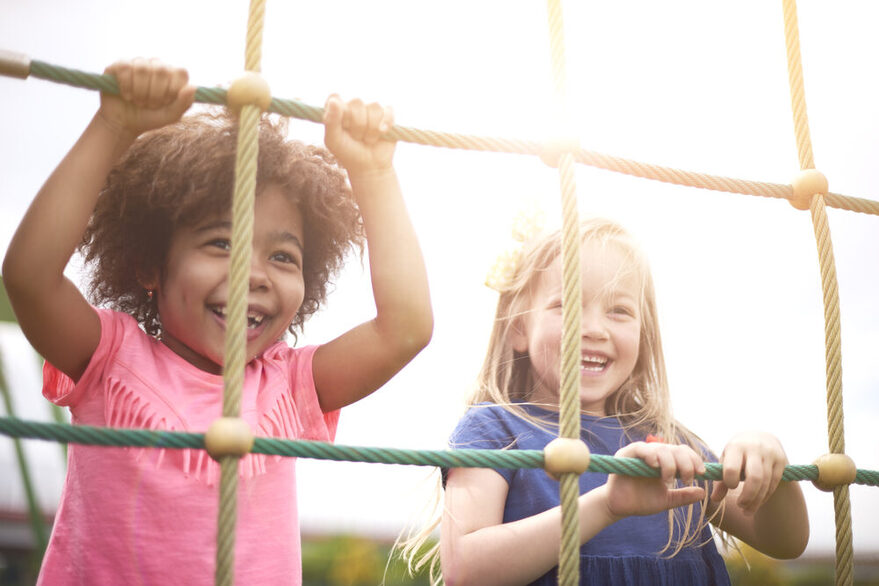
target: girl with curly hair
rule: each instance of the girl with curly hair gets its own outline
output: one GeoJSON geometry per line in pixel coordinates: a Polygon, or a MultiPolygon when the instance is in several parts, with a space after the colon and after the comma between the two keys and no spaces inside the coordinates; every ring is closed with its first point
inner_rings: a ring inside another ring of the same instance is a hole
{"type": "MultiPolygon", "coordinates": [[[[34,348],[45,357],[43,393],[51,402],[71,408],[72,424],[202,432],[222,413],[222,393],[236,126],[233,118],[207,115],[181,118],[195,97],[186,71],[143,59],[113,64],[106,71],[118,79],[120,96],[102,95],[98,113],[37,195],[14,236],[3,265],[4,282],[20,324],[34,348]],[[91,269],[90,302],[62,272],[78,246],[91,269]]],[[[283,124],[261,120],[247,314],[246,359],[241,415],[257,436],[332,441],[341,408],[375,391],[405,365],[430,341],[433,324],[425,268],[392,165],[395,144],[380,136],[393,124],[390,109],[331,96],[325,108],[325,150],[286,139],[283,124]],[[329,284],[351,249],[361,249],[367,237],[376,316],[325,344],[296,348],[282,341],[288,329],[295,335],[325,301],[329,284]]],[[[219,466],[199,450],[157,450],[71,445],[64,491],[39,581],[44,584],[207,584],[213,579],[219,466]]],[[[240,584],[301,583],[300,543],[295,487],[295,459],[250,454],[240,460],[236,581],[240,584]]]]}

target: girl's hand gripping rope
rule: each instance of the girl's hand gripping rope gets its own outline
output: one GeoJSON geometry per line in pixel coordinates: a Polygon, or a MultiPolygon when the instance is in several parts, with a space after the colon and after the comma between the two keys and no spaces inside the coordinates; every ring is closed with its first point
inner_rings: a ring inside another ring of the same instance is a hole
{"type": "Polygon", "coordinates": [[[178,120],[193,102],[196,88],[188,83],[188,73],[185,69],[168,66],[156,59],[137,58],[132,60],[116,62],[105,69],[105,73],[115,76],[119,89],[119,95],[101,93],[101,105],[98,116],[113,129],[131,139],[135,138],[145,131],[164,126],[178,120]]]}
{"type": "Polygon", "coordinates": [[[365,104],[362,100],[354,99],[346,103],[342,101],[338,95],[333,94],[327,99],[324,112],[325,136],[325,144],[333,152],[340,164],[346,168],[350,177],[386,173],[392,170],[392,161],[396,142],[386,140],[381,136],[393,127],[393,113],[391,107],[384,107],[376,103],[365,104]]]}
{"type": "Polygon", "coordinates": [[[778,486],[788,460],[781,444],[773,435],[762,432],[744,432],[734,436],[725,447],[720,459],[723,469],[723,482],[715,482],[711,497],[712,502],[719,503],[724,499],[729,491],[741,487],[735,502],[745,514],[754,514],[762,505],[768,501],[778,486]]]}
{"type": "Polygon", "coordinates": [[[609,475],[607,485],[607,505],[610,513],[616,520],[624,517],[649,515],[673,508],[689,505],[703,499],[706,493],[702,487],[690,486],[697,474],[702,474],[706,471],[701,458],[690,446],[668,444],[656,442],[634,442],[616,452],[615,457],[641,458],[648,465],[660,471],[660,477],[639,477],[616,474],[609,475]],[[680,477],[683,486],[675,488],[676,477],[680,477]]]}

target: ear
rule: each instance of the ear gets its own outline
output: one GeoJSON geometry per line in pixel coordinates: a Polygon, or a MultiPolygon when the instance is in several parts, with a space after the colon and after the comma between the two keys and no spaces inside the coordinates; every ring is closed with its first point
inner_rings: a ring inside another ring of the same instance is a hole
{"type": "Polygon", "coordinates": [[[154,269],[153,270],[145,271],[140,268],[136,268],[136,278],[141,286],[148,290],[154,290],[158,289],[159,285],[158,271],[154,269]]]}
{"type": "Polygon", "coordinates": [[[515,351],[521,354],[527,353],[528,349],[528,337],[524,321],[521,317],[515,319],[512,323],[509,331],[510,341],[511,345],[515,351]]]}

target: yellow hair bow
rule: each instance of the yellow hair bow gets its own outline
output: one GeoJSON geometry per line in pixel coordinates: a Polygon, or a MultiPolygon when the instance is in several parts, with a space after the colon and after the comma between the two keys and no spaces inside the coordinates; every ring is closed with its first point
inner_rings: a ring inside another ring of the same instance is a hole
{"type": "Polygon", "coordinates": [[[512,230],[512,243],[502,252],[498,256],[488,273],[485,282],[487,286],[498,292],[503,292],[511,285],[516,273],[521,258],[523,245],[542,232],[545,224],[545,215],[543,211],[535,206],[531,208],[518,212],[513,221],[512,230]]]}

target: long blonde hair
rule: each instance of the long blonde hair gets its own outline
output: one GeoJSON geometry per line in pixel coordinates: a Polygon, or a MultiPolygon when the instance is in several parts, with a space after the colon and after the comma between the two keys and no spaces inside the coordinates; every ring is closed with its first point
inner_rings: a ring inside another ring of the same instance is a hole
{"type": "MultiPolygon", "coordinates": [[[[689,445],[700,454],[705,448],[700,439],[673,418],[659,327],[653,282],[646,257],[629,234],[618,224],[605,218],[589,218],[580,222],[580,241],[603,247],[613,246],[624,254],[626,274],[635,274],[640,284],[640,303],[641,327],[638,359],[630,376],[607,400],[606,413],[619,419],[626,430],[635,430],[689,445]]],[[[467,400],[467,408],[485,402],[496,404],[537,425],[547,424],[525,412],[520,405],[530,402],[535,383],[528,355],[516,351],[512,346],[513,330],[530,308],[531,296],[541,274],[548,270],[561,254],[561,233],[557,231],[543,234],[524,242],[515,268],[509,278],[498,287],[500,295],[486,355],[473,390],[467,400]]],[[[442,486],[438,486],[438,495],[434,500],[430,522],[420,529],[398,539],[397,547],[413,574],[428,566],[432,585],[440,582],[438,545],[425,550],[426,543],[442,518],[442,486]]],[[[708,493],[706,485],[706,499],[694,524],[695,510],[693,504],[680,511],[669,510],[669,539],[662,552],[672,556],[686,547],[696,545],[707,521],[704,513],[708,493]]]]}

